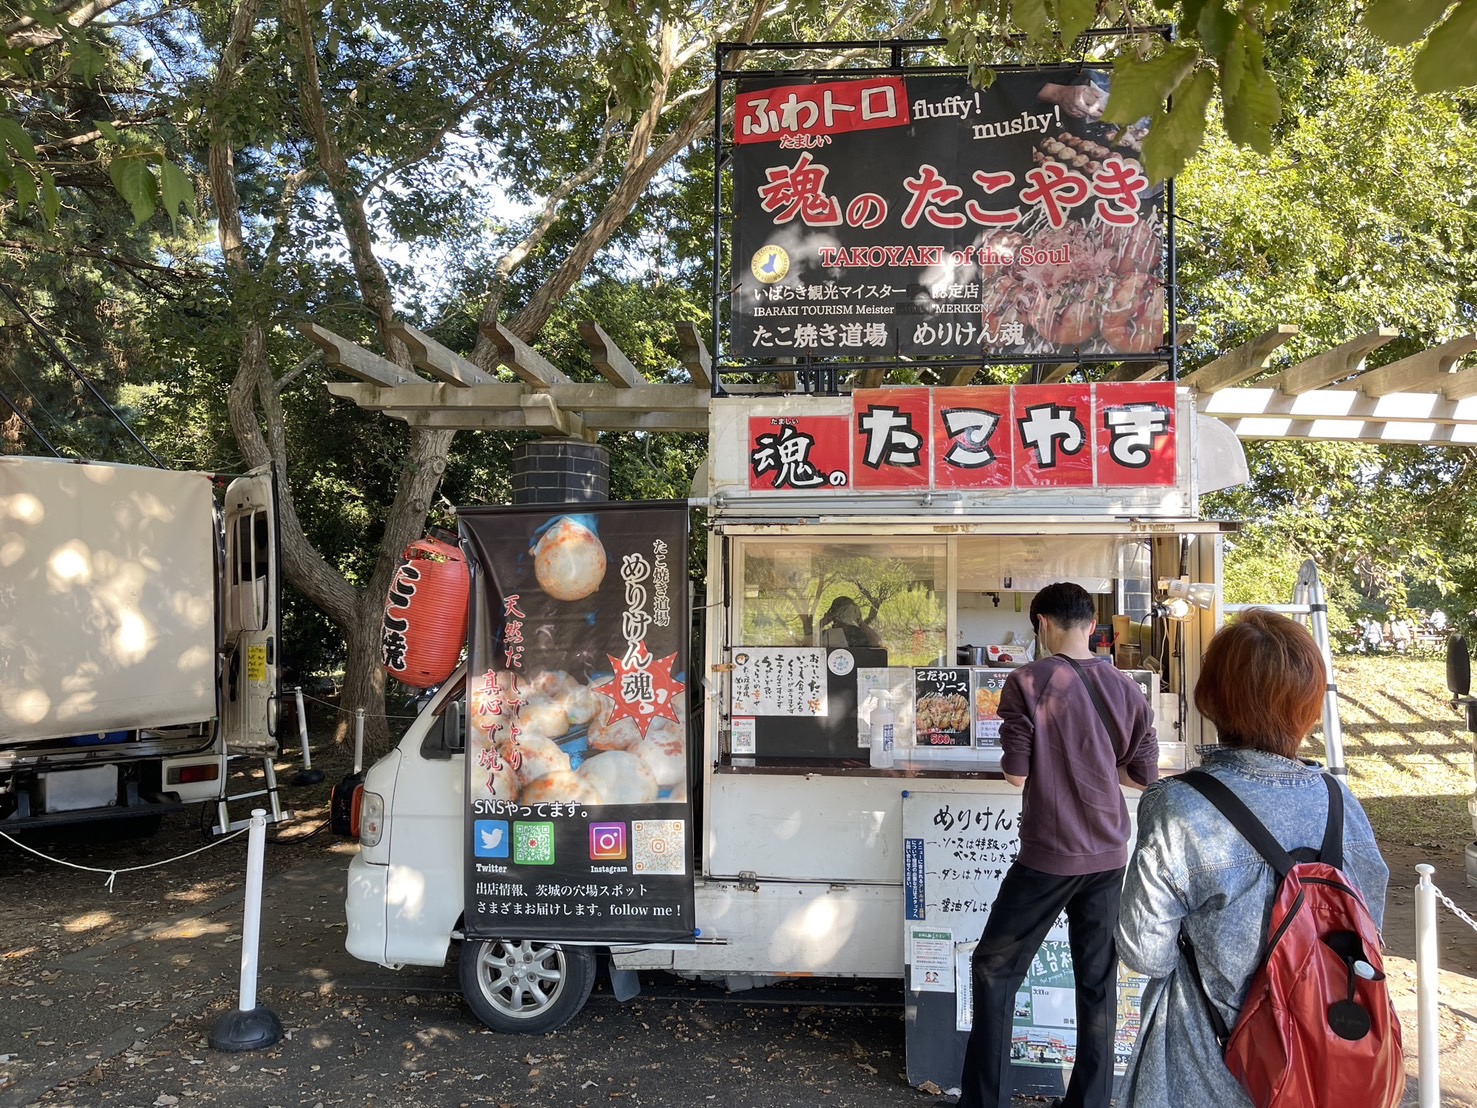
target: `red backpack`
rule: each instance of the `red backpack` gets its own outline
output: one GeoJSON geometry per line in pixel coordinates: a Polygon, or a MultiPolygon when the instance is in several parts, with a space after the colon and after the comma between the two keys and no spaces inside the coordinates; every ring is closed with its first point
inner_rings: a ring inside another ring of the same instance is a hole
{"type": "Polygon", "coordinates": [[[1362,896],[1342,870],[1344,794],[1332,777],[1324,775],[1329,797],[1328,820],[1318,860],[1301,860],[1286,852],[1229,787],[1207,772],[1192,771],[1176,778],[1203,794],[1257,850],[1279,876],[1263,955],[1234,1028],[1229,1029],[1205,993],[1193,949],[1183,931],[1179,941],[1229,1068],[1257,1108],[1348,1108],[1392,1108],[1401,1101],[1405,1084],[1401,1030],[1382,971],[1382,940],[1362,896]]]}

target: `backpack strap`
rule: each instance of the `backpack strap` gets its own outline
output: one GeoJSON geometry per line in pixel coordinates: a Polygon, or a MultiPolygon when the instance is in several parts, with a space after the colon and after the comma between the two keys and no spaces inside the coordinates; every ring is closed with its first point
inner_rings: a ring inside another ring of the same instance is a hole
{"type": "Polygon", "coordinates": [[[1332,774],[1322,774],[1328,793],[1328,815],[1323,842],[1320,851],[1319,860],[1337,869],[1343,869],[1343,850],[1344,800],[1342,791],[1332,774]]]}
{"type": "MultiPolygon", "coordinates": [[[[1279,880],[1286,877],[1296,859],[1284,849],[1231,789],[1211,774],[1196,768],[1180,775],[1176,778],[1200,792],[1248,841],[1277,873],[1279,880]]],[[[1341,788],[1330,774],[1322,774],[1328,797],[1328,808],[1324,836],[1316,859],[1337,869],[1342,869],[1343,855],[1344,802],[1341,788]]]]}
{"type": "Polygon", "coordinates": [[[1066,655],[1060,655],[1071,667],[1077,675],[1086,689],[1097,713],[1110,739],[1114,739],[1115,733],[1110,714],[1104,703],[1098,690],[1092,683],[1088,681],[1080,664],[1076,659],[1066,655]]]}
{"type": "Polygon", "coordinates": [[[1182,925],[1178,938],[1178,943],[1191,977],[1191,982],[1202,1001],[1218,1045],[1223,1054],[1229,1039],[1230,1030],[1220,1012],[1211,1000],[1205,988],[1193,945],[1182,925]]]}
{"type": "MultiPolygon", "coordinates": [[[[1279,880],[1284,879],[1294,864],[1292,856],[1281,846],[1260,821],[1230,788],[1209,773],[1195,768],[1174,778],[1193,788],[1212,804],[1257,851],[1276,872],[1279,880]]],[[[1328,841],[1325,832],[1325,847],[1328,841]]]]}

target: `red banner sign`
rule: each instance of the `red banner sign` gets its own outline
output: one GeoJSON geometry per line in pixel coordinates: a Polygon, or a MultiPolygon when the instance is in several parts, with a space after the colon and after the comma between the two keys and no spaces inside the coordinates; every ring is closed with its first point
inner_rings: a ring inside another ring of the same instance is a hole
{"type": "Polygon", "coordinates": [[[749,424],[749,489],[759,491],[804,491],[853,487],[861,491],[971,490],[1064,487],[1174,486],[1177,473],[1175,386],[1169,382],[873,389],[854,391],[852,417],[751,417],[749,424]]]}
{"type": "Polygon", "coordinates": [[[735,141],[740,144],[774,142],[782,148],[804,148],[827,145],[831,135],[909,124],[910,120],[906,88],[902,77],[876,78],[783,86],[739,93],[735,110],[735,141]]]}

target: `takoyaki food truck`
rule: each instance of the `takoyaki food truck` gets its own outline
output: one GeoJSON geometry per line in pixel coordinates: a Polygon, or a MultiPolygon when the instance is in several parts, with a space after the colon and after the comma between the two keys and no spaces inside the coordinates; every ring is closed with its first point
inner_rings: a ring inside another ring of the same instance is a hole
{"type": "MultiPolygon", "coordinates": [[[[461,546],[472,567],[468,657],[388,755],[367,771],[357,805],[360,851],[348,870],[348,950],[384,966],[443,965],[455,944],[463,993],[478,1018],[500,1031],[548,1032],[578,1015],[601,965],[625,998],[653,971],[747,987],[795,976],[895,978],[907,1003],[910,1078],[955,1081],[970,1013],[968,959],[1015,846],[1021,795],[1000,774],[998,692],[1011,669],[1035,657],[1028,610],[1033,593],[1053,580],[1079,581],[1099,602],[1094,646],[1135,677],[1154,706],[1163,769],[1179,770],[1212,734],[1189,700],[1205,641],[1218,623],[1223,523],[1199,518],[1200,495],[1245,479],[1244,454],[1229,428],[1197,415],[1189,393],[1170,382],[857,389],[837,396],[716,396],[710,407],[710,454],[693,503],[600,503],[469,509],[460,512],[461,546]],[[708,541],[705,587],[690,588],[688,534],[692,507],[701,508],[708,541]]],[[[1017,1063],[1052,1088],[1075,1051],[1071,965],[1063,928],[1051,933],[1016,1004],[1017,1063]]],[[[1130,1043],[1137,1027],[1135,982],[1123,980],[1119,1038],[1130,1043]]]]}

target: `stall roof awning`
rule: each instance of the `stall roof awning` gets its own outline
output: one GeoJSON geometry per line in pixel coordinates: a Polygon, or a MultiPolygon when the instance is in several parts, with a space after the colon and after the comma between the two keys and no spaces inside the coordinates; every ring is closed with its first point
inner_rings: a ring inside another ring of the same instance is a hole
{"type": "MultiPolygon", "coordinates": [[[[478,366],[406,324],[395,330],[410,352],[413,368],[406,369],[316,324],[303,324],[303,333],[323,351],[326,363],[355,380],[327,384],[334,395],[418,427],[469,430],[515,430],[593,441],[600,432],[706,433],[712,384],[713,362],[694,323],[677,324],[685,382],[653,383],[595,322],[579,325],[597,382],[576,382],[499,324],[482,325],[506,373],[478,366]]],[[[1297,325],[1281,323],[1178,378],[1193,392],[1199,411],[1227,423],[1241,439],[1341,440],[1380,444],[1477,445],[1477,366],[1462,367],[1463,358],[1477,349],[1477,335],[1464,335],[1375,369],[1365,369],[1369,354],[1400,336],[1394,329],[1379,328],[1273,372],[1276,351],[1300,332],[1297,325]]],[[[1167,364],[1125,364],[1115,368],[1091,367],[1096,381],[1156,380],[1167,372],[1167,364]]],[[[842,390],[886,385],[888,371],[860,367],[839,384],[842,390]]],[[[1033,381],[1045,383],[1087,373],[1088,367],[1069,365],[1041,366],[1033,381]]],[[[949,369],[933,384],[967,386],[978,370],[949,369]]],[[[795,387],[781,372],[762,386],[769,393],[795,387]]]]}

